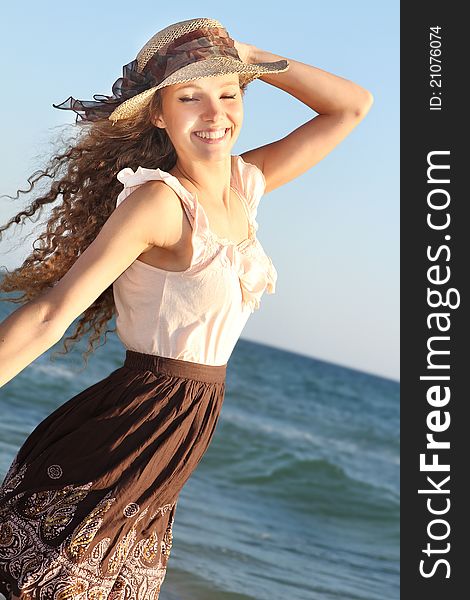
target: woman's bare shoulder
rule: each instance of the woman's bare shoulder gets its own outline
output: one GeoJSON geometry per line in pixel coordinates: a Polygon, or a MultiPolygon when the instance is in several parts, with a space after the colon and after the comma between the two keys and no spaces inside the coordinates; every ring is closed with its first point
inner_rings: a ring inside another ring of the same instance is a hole
{"type": "Polygon", "coordinates": [[[120,210],[123,214],[123,221],[129,220],[129,225],[138,227],[138,233],[142,234],[149,244],[163,248],[175,245],[181,237],[183,228],[184,211],[180,200],[176,192],[162,180],[153,180],[144,183],[137,188],[116,208],[115,212],[120,210]]]}

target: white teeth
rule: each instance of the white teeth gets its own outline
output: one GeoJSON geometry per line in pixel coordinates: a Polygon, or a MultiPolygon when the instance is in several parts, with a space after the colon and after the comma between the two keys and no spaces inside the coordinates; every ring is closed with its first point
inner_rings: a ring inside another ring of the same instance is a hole
{"type": "Polygon", "coordinates": [[[194,132],[197,136],[202,138],[217,139],[224,137],[226,130],[224,129],[219,131],[213,132],[194,132]]]}

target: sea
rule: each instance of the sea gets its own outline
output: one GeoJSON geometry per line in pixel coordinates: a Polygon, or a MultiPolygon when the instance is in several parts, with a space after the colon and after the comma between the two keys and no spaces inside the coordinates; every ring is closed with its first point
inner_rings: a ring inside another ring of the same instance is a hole
{"type": "MultiPolygon", "coordinates": [[[[180,493],[173,529],[173,544],[160,600],[399,600],[399,382],[285,350],[240,338],[228,363],[225,398],[215,434],[203,458],[180,493]]],[[[51,362],[52,351],[62,349],[62,341],[39,357],[0,390],[0,483],[24,440],[37,424],[64,402],[122,365],[125,350],[115,333],[110,333],[83,370],[82,353],[87,346],[81,339],[66,356],[59,355],[51,362]]],[[[0,302],[0,321],[19,305],[0,302]]]]}

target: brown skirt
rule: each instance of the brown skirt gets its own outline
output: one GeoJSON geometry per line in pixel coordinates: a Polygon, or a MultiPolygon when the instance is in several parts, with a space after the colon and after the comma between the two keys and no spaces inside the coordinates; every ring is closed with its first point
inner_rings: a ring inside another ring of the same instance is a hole
{"type": "Polygon", "coordinates": [[[225,393],[226,365],[214,366],[135,352],[127,350],[124,364],[109,375],[64,403],[35,428],[18,452],[0,488],[0,591],[10,600],[12,592],[23,600],[99,600],[157,600],[166,572],[172,541],[172,528],[179,493],[206,451],[215,430],[225,393]]]}

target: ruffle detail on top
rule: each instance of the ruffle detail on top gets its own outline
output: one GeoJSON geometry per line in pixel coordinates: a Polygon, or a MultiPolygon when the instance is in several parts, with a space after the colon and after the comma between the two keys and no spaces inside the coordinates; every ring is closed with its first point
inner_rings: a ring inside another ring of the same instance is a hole
{"type": "Polygon", "coordinates": [[[277,272],[270,258],[266,254],[256,236],[258,225],[256,219],[259,202],[265,191],[266,181],[263,172],[254,164],[245,162],[243,158],[238,155],[232,169],[232,184],[242,195],[248,205],[250,213],[250,239],[240,245],[230,244],[223,246],[222,252],[225,258],[238,274],[242,294],[243,304],[247,305],[252,313],[260,307],[261,297],[265,291],[270,294],[275,292],[277,277],[277,272]]]}
{"type": "Polygon", "coordinates": [[[245,162],[241,156],[236,156],[233,162],[231,185],[242,195],[248,209],[250,230],[249,237],[238,245],[230,241],[219,237],[212,232],[207,216],[196,195],[192,195],[173,175],[160,169],[150,169],[139,166],[135,172],[129,167],[124,168],[117,174],[117,178],[124,186],[116,201],[116,207],[138,186],[150,180],[164,180],[175,192],[180,197],[192,226],[193,257],[189,268],[180,274],[189,274],[195,266],[204,265],[206,256],[219,254],[223,263],[234,270],[238,276],[242,293],[242,304],[249,307],[252,313],[259,308],[262,295],[265,291],[270,294],[275,292],[277,272],[271,260],[266,254],[256,236],[258,225],[256,218],[258,204],[265,190],[266,182],[262,171],[255,165],[245,162]]]}
{"type": "Polygon", "coordinates": [[[270,294],[274,293],[277,279],[277,272],[271,260],[264,252],[259,245],[259,242],[255,241],[255,245],[243,251],[239,250],[235,245],[227,245],[223,246],[221,253],[237,273],[240,283],[243,304],[247,306],[252,313],[260,307],[261,297],[265,291],[270,294]]]}
{"type": "Polygon", "coordinates": [[[242,194],[247,201],[252,214],[252,220],[256,231],[259,225],[255,222],[257,214],[257,210],[259,202],[265,191],[266,185],[266,181],[263,172],[254,164],[245,162],[242,157],[238,155],[238,160],[233,163],[232,174],[232,181],[237,189],[241,191],[242,194]]]}
{"type": "Polygon", "coordinates": [[[193,254],[190,266],[187,271],[204,262],[207,246],[206,242],[207,236],[205,225],[201,220],[195,199],[189,191],[185,189],[178,179],[169,173],[160,169],[150,169],[139,166],[135,172],[128,166],[117,173],[117,179],[124,185],[124,189],[119,194],[116,201],[116,207],[132,192],[134,188],[150,180],[162,180],[173,189],[180,199],[184,207],[192,228],[192,240],[193,254]]]}

